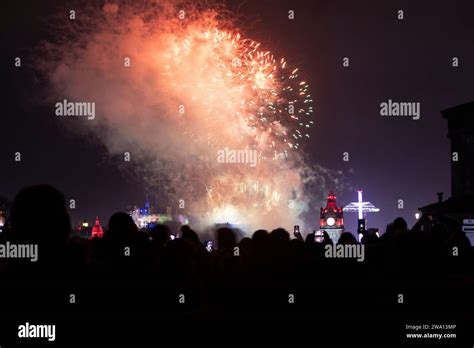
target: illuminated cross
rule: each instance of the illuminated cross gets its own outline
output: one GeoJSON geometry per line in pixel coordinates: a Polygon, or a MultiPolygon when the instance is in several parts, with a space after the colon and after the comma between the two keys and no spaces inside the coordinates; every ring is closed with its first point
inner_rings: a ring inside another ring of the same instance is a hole
{"type": "Polygon", "coordinates": [[[372,203],[368,202],[363,202],[362,195],[362,190],[358,190],[358,202],[352,202],[343,208],[344,213],[345,212],[358,212],[358,218],[359,220],[363,219],[363,213],[367,213],[378,212],[380,211],[380,209],[375,207],[372,203]]]}
{"type": "Polygon", "coordinates": [[[361,241],[363,235],[366,228],[366,222],[363,217],[364,213],[377,212],[381,209],[375,207],[372,203],[368,202],[363,202],[362,195],[362,190],[358,190],[358,202],[352,202],[342,209],[345,212],[358,212],[358,229],[359,241],[361,241]]]}

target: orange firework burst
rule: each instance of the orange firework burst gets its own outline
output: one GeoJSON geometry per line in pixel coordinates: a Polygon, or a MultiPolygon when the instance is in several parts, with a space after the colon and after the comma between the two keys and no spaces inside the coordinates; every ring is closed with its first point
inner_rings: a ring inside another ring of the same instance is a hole
{"type": "Polygon", "coordinates": [[[186,201],[186,211],[208,222],[220,222],[228,216],[244,217],[247,224],[257,227],[288,226],[299,222],[298,215],[308,207],[303,193],[304,179],[301,174],[306,166],[298,149],[308,134],[312,123],[312,100],[308,84],[284,58],[277,58],[259,43],[243,37],[238,29],[228,21],[223,21],[219,7],[180,2],[150,0],[105,5],[101,13],[97,8],[83,9],[79,23],[61,25],[65,36],[42,47],[46,57],[40,62],[51,83],[51,98],[96,101],[96,121],[83,125],[97,134],[112,153],[130,152],[147,174],[147,178],[163,191],[171,201],[186,201]],[[216,153],[223,149],[254,151],[259,155],[254,167],[238,161],[218,162],[216,153]],[[187,14],[182,20],[178,16],[182,10],[187,14]]]}
{"type": "Polygon", "coordinates": [[[298,69],[290,69],[284,58],[278,60],[268,51],[262,51],[258,42],[241,38],[241,34],[233,34],[228,31],[222,31],[215,27],[209,28],[193,25],[189,25],[184,35],[178,36],[162,56],[165,76],[177,94],[181,96],[183,105],[199,109],[198,113],[186,113],[182,120],[185,124],[190,121],[190,117],[197,116],[203,124],[189,122],[198,125],[197,129],[189,128],[185,132],[191,135],[197,143],[205,138],[211,145],[220,147],[238,142],[243,146],[259,150],[264,158],[288,157],[288,149],[298,149],[302,138],[309,137],[308,130],[312,124],[312,99],[308,91],[309,85],[298,77],[298,69]],[[203,127],[206,131],[203,135],[203,127]]]}

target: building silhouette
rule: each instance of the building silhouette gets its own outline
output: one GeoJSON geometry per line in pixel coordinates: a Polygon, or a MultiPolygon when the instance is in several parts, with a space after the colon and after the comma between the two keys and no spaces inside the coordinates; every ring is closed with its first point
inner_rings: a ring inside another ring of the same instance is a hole
{"type": "Polygon", "coordinates": [[[442,192],[438,192],[438,201],[418,209],[423,213],[421,217],[414,228],[423,230],[429,229],[437,223],[442,223],[452,230],[463,230],[473,245],[474,239],[474,101],[447,109],[441,112],[442,116],[448,121],[448,137],[451,143],[451,196],[444,201],[442,192]]]}

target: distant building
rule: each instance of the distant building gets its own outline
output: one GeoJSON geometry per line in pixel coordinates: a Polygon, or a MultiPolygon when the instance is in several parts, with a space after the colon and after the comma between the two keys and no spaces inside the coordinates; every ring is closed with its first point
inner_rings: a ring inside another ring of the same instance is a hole
{"type": "Polygon", "coordinates": [[[184,225],[189,224],[189,221],[186,215],[180,214],[173,214],[170,207],[168,207],[166,213],[155,213],[153,207],[150,203],[147,196],[145,203],[145,206],[142,208],[135,206],[129,210],[129,214],[132,218],[136,225],[140,228],[148,228],[152,227],[157,224],[164,224],[174,222],[184,225]]]}
{"type": "Polygon", "coordinates": [[[443,193],[438,193],[438,201],[418,209],[423,213],[415,225],[413,229],[430,229],[436,222],[441,222],[453,229],[463,230],[474,246],[474,102],[470,102],[442,111],[441,114],[448,122],[448,137],[451,142],[451,155],[449,159],[451,163],[451,197],[443,201],[443,193]]]}
{"type": "Polygon", "coordinates": [[[337,243],[340,237],[344,230],[343,210],[342,207],[337,207],[336,202],[336,197],[333,192],[330,192],[327,198],[327,202],[326,207],[321,207],[320,214],[320,230],[326,231],[333,242],[337,243]]]}
{"type": "Polygon", "coordinates": [[[104,234],[104,232],[102,226],[101,227],[99,219],[97,216],[95,223],[96,224],[92,227],[91,236],[90,238],[102,238],[104,234]]]}

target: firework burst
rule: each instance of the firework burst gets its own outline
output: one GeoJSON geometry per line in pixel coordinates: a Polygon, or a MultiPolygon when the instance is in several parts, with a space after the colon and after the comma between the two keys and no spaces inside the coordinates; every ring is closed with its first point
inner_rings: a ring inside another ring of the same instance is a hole
{"type": "Polygon", "coordinates": [[[288,227],[299,222],[299,214],[307,208],[307,199],[304,195],[305,172],[309,172],[298,149],[309,136],[309,130],[313,123],[312,99],[307,81],[283,58],[278,58],[259,43],[247,38],[229,20],[223,20],[222,7],[207,3],[199,7],[190,2],[181,2],[178,7],[174,1],[138,1],[105,5],[101,10],[93,7],[83,10],[81,20],[76,24],[62,24],[63,37],[42,47],[45,54],[39,65],[50,80],[49,99],[93,100],[97,103],[96,121],[83,125],[99,136],[113,154],[131,153],[151,183],[158,183],[165,199],[186,202],[186,212],[199,217],[207,223],[222,222],[230,216],[255,228],[288,227]],[[216,159],[218,151],[223,148],[252,150],[258,154],[258,163],[254,168],[245,163],[219,163],[216,159]],[[181,10],[187,13],[183,20],[177,17],[181,10]],[[132,63],[124,67],[124,58],[132,63]]]}
{"type": "MultiPolygon", "coordinates": [[[[212,25],[208,28],[190,25],[184,37],[176,37],[175,41],[163,55],[164,76],[170,83],[176,94],[182,96],[183,105],[187,104],[192,108],[197,106],[203,111],[196,115],[200,118],[197,129],[187,129],[186,133],[197,142],[205,140],[210,146],[221,147],[237,142],[242,146],[258,150],[263,158],[275,158],[288,157],[288,151],[299,148],[301,140],[309,137],[308,130],[313,123],[312,116],[312,102],[308,84],[299,77],[297,68],[290,68],[284,58],[277,59],[268,51],[261,50],[260,43],[242,38],[240,34],[233,34],[228,31],[222,31],[212,25]]],[[[185,116],[181,119],[185,122],[189,119],[185,116]]]]}

